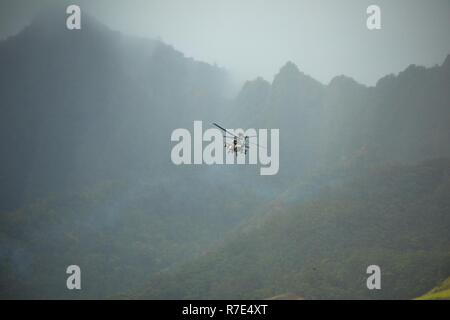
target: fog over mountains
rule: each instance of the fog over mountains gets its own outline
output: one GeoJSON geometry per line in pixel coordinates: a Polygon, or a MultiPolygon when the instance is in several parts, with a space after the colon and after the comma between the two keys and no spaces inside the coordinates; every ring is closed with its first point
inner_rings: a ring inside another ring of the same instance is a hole
{"type": "Polygon", "coordinates": [[[144,172],[157,171],[154,166],[167,164],[171,130],[182,124],[186,125],[194,119],[211,118],[210,114],[221,107],[222,90],[226,89],[226,75],[224,71],[203,63],[184,58],[182,54],[158,41],[124,37],[120,33],[111,31],[92,18],[85,17],[83,32],[71,32],[60,26],[64,18],[50,11],[40,17],[20,34],[1,43],[1,60],[2,64],[1,85],[4,113],[1,126],[3,137],[14,137],[2,141],[2,149],[6,157],[2,171],[2,193],[9,192],[10,208],[38,192],[49,192],[69,186],[74,187],[109,177],[121,177],[144,172]]]}
{"type": "Polygon", "coordinates": [[[127,36],[109,29],[92,17],[84,14],[82,31],[66,31],[64,17],[50,11],[39,16],[19,34],[0,42],[0,195],[0,297],[5,298],[97,298],[118,297],[159,298],[262,298],[288,293],[308,298],[414,298],[450,275],[450,207],[447,201],[450,179],[450,111],[450,57],[432,69],[411,65],[398,75],[386,75],[371,88],[341,74],[327,84],[320,83],[289,61],[281,67],[271,83],[261,78],[247,81],[235,96],[229,74],[223,69],[189,58],[161,41],[127,36]],[[229,128],[280,128],[280,172],[274,177],[260,177],[252,166],[175,166],[170,160],[172,130],[181,127],[191,129],[194,120],[220,123],[229,128]],[[384,262],[390,273],[400,276],[380,294],[372,294],[351,279],[352,271],[365,275],[364,265],[384,262]],[[69,292],[65,287],[65,266],[78,263],[85,274],[82,292],[69,292]]]}

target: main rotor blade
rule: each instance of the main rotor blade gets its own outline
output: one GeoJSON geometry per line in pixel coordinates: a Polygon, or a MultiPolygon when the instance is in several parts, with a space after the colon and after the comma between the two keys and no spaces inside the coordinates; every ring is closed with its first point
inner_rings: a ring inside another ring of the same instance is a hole
{"type": "MultiPolygon", "coordinates": [[[[230,139],[234,140],[236,137],[225,136],[226,135],[222,136],[226,139],[230,139]]],[[[239,137],[237,137],[238,139],[236,140],[241,141],[243,141],[243,139],[239,139],[239,137]]]]}
{"type": "Polygon", "coordinates": [[[256,143],[251,143],[253,142],[248,141],[248,143],[256,146],[260,148],[267,149],[267,148],[256,143]]]}
{"type": "Polygon", "coordinates": [[[227,133],[233,136],[238,138],[239,137],[235,135],[219,125],[215,123],[213,123],[213,125],[227,133]]]}

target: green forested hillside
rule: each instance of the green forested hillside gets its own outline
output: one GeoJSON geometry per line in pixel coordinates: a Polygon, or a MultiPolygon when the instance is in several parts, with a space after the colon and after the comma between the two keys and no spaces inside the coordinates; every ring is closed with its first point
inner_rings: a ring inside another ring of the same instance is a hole
{"type": "Polygon", "coordinates": [[[140,298],[266,298],[288,293],[309,299],[364,298],[408,299],[416,297],[426,291],[450,272],[450,160],[435,160],[412,166],[386,166],[373,169],[368,173],[360,175],[350,182],[323,192],[320,197],[287,210],[267,215],[215,250],[173,272],[163,272],[152,278],[146,287],[134,296],[140,298]],[[380,265],[382,273],[382,289],[370,291],[366,286],[366,267],[373,264],[380,265]]]}
{"type": "Polygon", "coordinates": [[[422,296],[418,297],[417,300],[450,300],[450,277],[449,277],[439,285],[427,293],[422,296]]]}
{"type": "Polygon", "coordinates": [[[205,250],[212,244],[222,239],[226,234],[249,216],[258,201],[254,194],[224,187],[219,191],[200,177],[185,176],[185,180],[175,185],[168,179],[154,183],[146,183],[110,181],[87,187],[82,192],[66,193],[56,193],[19,209],[0,213],[0,299],[108,298],[138,288],[153,273],[191,259],[205,250]],[[79,265],[82,271],[82,291],[71,291],[66,288],[66,267],[73,264],[79,265]],[[235,203],[222,196],[223,191],[231,196],[246,195],[239,203],[235,203]],[[206,190],[197,190],[191,185],[204,185],[206,190]],[[217,198],[215,202],[206,203],[209,198],[217,198]],[[186,202],[180,193],[192,201],[186,202]]]}

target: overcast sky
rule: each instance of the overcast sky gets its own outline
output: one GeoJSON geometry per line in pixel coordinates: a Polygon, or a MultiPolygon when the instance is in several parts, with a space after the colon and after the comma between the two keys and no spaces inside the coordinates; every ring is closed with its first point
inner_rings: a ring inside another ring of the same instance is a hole
{"type": "MultiPolygon", "coordinates": [[[[289,60],[297,64],[300,70],[327,84],[335,75],[346,74],[365,84],[372,85],[381,77],[390,73],[397,73],[411,64],[430,66],[441,64],[450,50],[450,0],[289,0],[81,0],[69,2],[81,6],[82,11],[89,12],[112,28],[130,34],[154,38],[159,37],[188,56],[224,67],[241,80],[262,76],[270,81],[280,68],[289,60]],[[366,28],[366,9],[371,3],[381,6],[382,30],[370,31],[366,28]]],[[[56,0],[0,0],[0,39],[18,32],[44,4],[56,0]]]]}

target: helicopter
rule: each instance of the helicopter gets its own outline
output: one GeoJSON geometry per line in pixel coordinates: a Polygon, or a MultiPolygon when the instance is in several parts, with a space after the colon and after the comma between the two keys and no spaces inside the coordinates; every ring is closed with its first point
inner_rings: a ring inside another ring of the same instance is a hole
{"type": "Polygon", "coordinates": [[[237,135],[229,131],[216,123],[211,123],[216,127],[224,132],[224,148],[230,153],[234,153],[235,157],[237,157],[238,153],[243,153],[247,155],[249,149],[249,145],[252,144],[261,147],[258,144],[252,143],[249,140],[250,137],[257,137],[255,136],[251,136],[245,135],[241,132],[237,135]]]}

